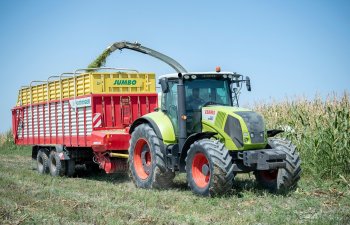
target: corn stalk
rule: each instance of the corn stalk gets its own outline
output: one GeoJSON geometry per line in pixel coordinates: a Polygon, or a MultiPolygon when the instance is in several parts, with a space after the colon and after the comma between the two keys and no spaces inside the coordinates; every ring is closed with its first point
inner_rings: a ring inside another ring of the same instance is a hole
{"type": "Polygon", "coordinates": [[[287,138],[291,139],[297,146],[301,155],[304,170],[321,178],[338,178],[343,175],[350,176],[350,115],[349,111],[350,107],[349,97],[349,93],[345,93],[339,97],[334,94],[328,96],[326,100],[317,97],[312,101],[303,98],[299,98],[293,101],[289,100],[282,102],[274,102],[270,104],[256,104],[255,109],[264,115],[268,129],[279,128],[287,131],[281,135],[287,138]]]}

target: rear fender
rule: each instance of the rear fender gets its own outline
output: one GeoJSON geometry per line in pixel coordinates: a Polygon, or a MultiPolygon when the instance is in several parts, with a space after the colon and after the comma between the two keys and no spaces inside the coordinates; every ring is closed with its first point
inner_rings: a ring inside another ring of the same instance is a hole
{"type": "Polygon", "coordinates": [[[175,135],[173,126],[170,120],[167,115],[162,112],[158,111],[160,112],[156,112],[150,113],[134,121],[130,128],[129,133],[131,134],[135,129],[135,128],[141,124],[146,123],[150,124],[150,125],[154,130],[158,137],[163,143],[167,145],[176,143],[176,137],[175,135]]]}
{"type": "Polygon", "coordinates": [[[166,147],[167,145],[176,143],[176,139],[173,127],[171,122],[169,118],[162,112],[155,112],[146,115],[134,121],[130,128],[129,133],[132,134],[132,133],[136,128],[138,126],[145,123],[149,124],[155,132],[159,140],[162,153],[166,155],[166,147]]]}

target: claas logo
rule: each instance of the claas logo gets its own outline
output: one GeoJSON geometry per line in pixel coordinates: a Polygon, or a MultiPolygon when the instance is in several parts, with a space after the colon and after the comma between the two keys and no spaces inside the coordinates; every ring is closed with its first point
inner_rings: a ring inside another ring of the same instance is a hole
{"type": "Polygon", "coordinates": [[[205,112],[204,113],[208,115],[215,115],[216,113],[216,111],[214,110],[205,110],[205,112]]]}
{"type": "Polygon", "coordinates": [[[114,81],[114,85],[136,85],[137,81],[135,80],[128,79],[125,79],[121,80],[116,80],[114,81]]]}

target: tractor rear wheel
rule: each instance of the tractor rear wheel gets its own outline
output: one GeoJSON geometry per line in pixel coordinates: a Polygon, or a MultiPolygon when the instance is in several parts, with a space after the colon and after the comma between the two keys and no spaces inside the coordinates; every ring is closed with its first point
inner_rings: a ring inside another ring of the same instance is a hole
{"type": "Polygon", "coordinates": [[[194,193],[204,196],[208,196],[223,195],[232,189],[234,177],[232,158],[223,143],[222,143],[217,140],[204,139],[195,142],[191,145],[186,158],[186,169],[188,185],[194,193]]]}
{"type": "Polygon", "coordinates": [[[39,150],[37,156],[37,170],[40,174],[44,174],[49,172],[49,160],[47,155],[45,151],[46,150],[39,150]]]}
{"type": "Polygon", "coordinates": [[[129,151],[129,168],[131,177],[136,186],[142,188],[157,188],[161,189],[170,187],[172,183],[175,176],[175,173],[167,169],[165,162],[165,156],[162,152],[160,148],[160,141],[152,128],[147,124],[140,124],[134,131],[131,136],[129,151]]]}
{"type": "Polygon", "coordinates": [[[265,188],[272,192],[283,192],[290,191],[295,189],[300,178],[301,173],[300,158],[295,145],[293,145],[290,141],[283,139],[274,138],[270,138],[268,141],[268,145],[272,148],[276,149],[281,150],[286,153],[286,168],[282,168],[274,170],[264,171],[255,171],[254,173],[258,184],[264,188],[265,188]]]}
{"type": "Polygon", "coordinates": [[[55,151],[51,151],[50,155],[49,156],[49,166],[50,174],[53,176],[64,176],[65,174],[65,161],[60,159],[59,155],[55,151]]]}

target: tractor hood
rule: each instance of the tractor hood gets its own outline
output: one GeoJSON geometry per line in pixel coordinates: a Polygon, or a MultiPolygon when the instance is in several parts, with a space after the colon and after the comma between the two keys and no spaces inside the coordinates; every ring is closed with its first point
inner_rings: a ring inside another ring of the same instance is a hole
{"type": "Polygon", "coordinates": [[[218,138],[224,140],[226,147],[230,150],[245,150],[252,149],[265,148],[267,141],[267,137],[264,120],[262,116],[258,113],[248,109],[236,107],[222,106],[210,106],[202,108],[202,125],[203,131],[209,131],[218,133],[218,138]]]}

